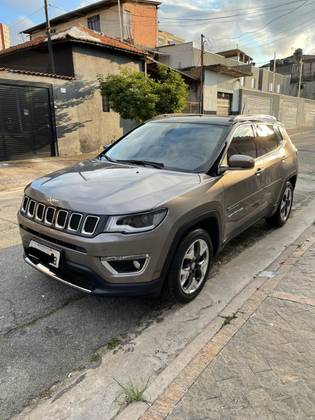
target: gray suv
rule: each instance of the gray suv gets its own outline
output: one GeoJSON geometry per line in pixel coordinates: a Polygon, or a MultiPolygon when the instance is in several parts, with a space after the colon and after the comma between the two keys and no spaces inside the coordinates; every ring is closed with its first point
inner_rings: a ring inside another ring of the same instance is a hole
{"type": "Polygon", "coordinates": [[[27,263],[41,272],[61,282],[87,293],[102,295],[157,295],[163,290],[176,301],[189,302],[200,292],[205,283],[214,257],[227,242],[262,218],[277,227],[283,226],[290,214],[297,175],[297,152],[282,124],[272,117],[255,115],[250,116],[218,117],[199,115],[175,115],[158,117],[141,125],[108,147],[96,158],[37,179],[26,187],[18,218],[25,253],[24,258],[27,263]]]}

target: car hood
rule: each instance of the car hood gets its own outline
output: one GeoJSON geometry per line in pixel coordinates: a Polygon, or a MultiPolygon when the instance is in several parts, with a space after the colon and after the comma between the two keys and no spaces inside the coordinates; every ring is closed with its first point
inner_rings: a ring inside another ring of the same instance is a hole
{"type": "Polygon", "coordinates": [[[35,180],[26,190],[26,194],[39,201],[49,203],[54,206],[87,213],[112,215],[136,212],[153,209],[163,204],[169,200],[190,190],[200,184],[200,178],[198,174],[178,172],[139,166],[114,164],[98,160],[82,161],[75,166],[61,170],[35,180]]]}

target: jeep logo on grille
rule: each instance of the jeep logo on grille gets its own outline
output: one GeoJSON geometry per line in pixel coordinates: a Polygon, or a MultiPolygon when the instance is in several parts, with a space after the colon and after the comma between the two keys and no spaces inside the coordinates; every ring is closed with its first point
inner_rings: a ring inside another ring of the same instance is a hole
{"type": "Polygon", "coordinates": [[[58,204],[59,200],[57,199],[55,199],[51,197],[46,200],[46,201],[51,204],[58,204]]]}

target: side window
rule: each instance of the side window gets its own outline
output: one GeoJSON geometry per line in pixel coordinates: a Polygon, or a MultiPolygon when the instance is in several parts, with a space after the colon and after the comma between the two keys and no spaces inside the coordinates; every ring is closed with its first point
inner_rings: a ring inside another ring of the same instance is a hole
{"type": "Polygon", "coordinates": [[[245,125],[238,128],[234,134],[234,135],[227,152],[227,158],[229,159],[233,154],[238,154],[246,155],[251,157],[256,158],[256,148],[254,138],[254,134],[251,125],[245,125]]]}
{"type": "Polygon", "coordinates": [[[256,128],[257,134],[256,138],[257,150],[257,155],[258,157],[268,153],[277,148],[280,142],[280,140],[274,129],[272,125],[261,124],[257,124],[256,128]]]}
{"type": "Polygon", "coordinates": [[[97,32],[101,32],[100,17],[100,15],[95,15],[87,18],[87,22],[88,28],[97,32]]]}

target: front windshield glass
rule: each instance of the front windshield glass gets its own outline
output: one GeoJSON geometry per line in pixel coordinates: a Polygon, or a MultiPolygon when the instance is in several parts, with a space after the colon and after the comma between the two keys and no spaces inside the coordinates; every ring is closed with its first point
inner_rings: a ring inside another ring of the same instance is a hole
{"type": "Polygon", "coordinates": [[[110,160],[117,161],[130,161],[132,160],[154,162],[160,164],[167,169],[195,172],[201,172],[209,170],[209,164],[213,159],[213,155],[227,127],[222,125],[193,123],[157,122],[151,122],[141,126],[129,134],[102,155],[110,160]]]}

